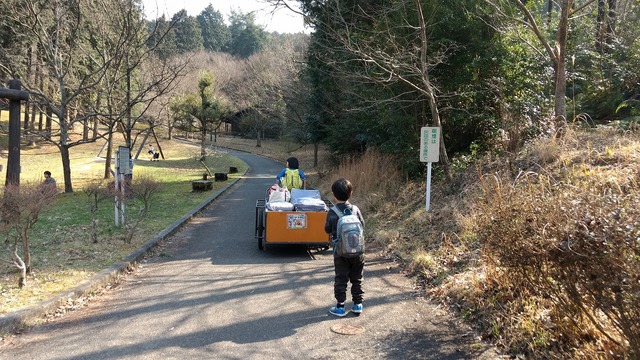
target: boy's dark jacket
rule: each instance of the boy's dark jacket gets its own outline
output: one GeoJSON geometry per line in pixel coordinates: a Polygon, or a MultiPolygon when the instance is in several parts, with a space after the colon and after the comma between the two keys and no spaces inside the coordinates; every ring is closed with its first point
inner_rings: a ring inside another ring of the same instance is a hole
{"type": "MultiPolygon", "coordinates": [[[[339,218],[337,214],[334,211],[330,210],[327,214],[325,225],[325,232],[331,235],[332,242],[336,237],[337,225],[339,218]]],[[[351,209],[356,211],[351,213],[357,216],[362,224],[363,228],[365,227],[365,224],[362,213],[360,212],[359,208],[355,207],[347,201],[347,202],[334,205],[344,214],[345,207],[351,209]]]]}

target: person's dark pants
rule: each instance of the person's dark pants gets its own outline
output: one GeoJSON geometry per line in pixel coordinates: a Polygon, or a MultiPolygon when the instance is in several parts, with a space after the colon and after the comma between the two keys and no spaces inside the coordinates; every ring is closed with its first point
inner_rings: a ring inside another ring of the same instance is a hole
{"type": "Polygon", "coordinates": [[[338,303],[342,303],[346,301],[346,294],[348,283],[351,282],[351,293],[354,304],[362,304],[364,292],[362,288],[364,264],[364,254],[359,257],[354,258],[334,257],[335,272],[334,293],[336,299],[338,303]]]}

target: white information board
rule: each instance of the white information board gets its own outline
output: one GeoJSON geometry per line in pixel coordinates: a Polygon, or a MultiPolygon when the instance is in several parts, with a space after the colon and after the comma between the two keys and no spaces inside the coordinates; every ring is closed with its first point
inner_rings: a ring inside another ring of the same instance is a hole
{"type": "Polygon", "coordinates": [[[431,163],[439,161],[440,133],[440,127],[421,127],[420,152],[420,162],[427,162],[426,194],[426,211],[430,211],[430,198],[431,176],[431,163]]]}
{"type": "Polygon", "coordinates": [[[439,160],[440,129],[441,127],[421,127],[420,152],[420,162],[438,162],[439,160]]]}

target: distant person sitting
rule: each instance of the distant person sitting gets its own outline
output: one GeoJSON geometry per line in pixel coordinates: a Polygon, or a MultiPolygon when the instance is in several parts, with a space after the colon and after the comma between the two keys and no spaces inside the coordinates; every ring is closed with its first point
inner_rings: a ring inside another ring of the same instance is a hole
{"type": "Polygon", "coordinates": [[[289,157],[286,162],[286,168],[281,171],[276,177],[278,182],[281,186],[286,187],[290,190],[295,189],[304,189],[306,184],[306,177],[304,173],[299,169],[299,163],[298,159],[294,157],[289,157]]]}
{"type": "Polygon", "coordinates": [[[57,192],[57,187],[55,179],[51,176],[51,172],[47,170],[48,171],[44,171],[44,179],[42,184],[45,191],[54,193],[57,192]]]}

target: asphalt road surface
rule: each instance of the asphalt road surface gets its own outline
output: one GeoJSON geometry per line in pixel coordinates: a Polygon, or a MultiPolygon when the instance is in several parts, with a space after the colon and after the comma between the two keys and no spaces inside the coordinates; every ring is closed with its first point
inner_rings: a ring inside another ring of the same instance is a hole
{"type": "Polygon", "coordinates": [[[493,349],[479,342],[473,332],[435,304],[421,297],[410,281],[399,272],[393,262],[376,253],[368,255],[364,281],[365,297],[363,315],[337,318],[327,313],[333,303],[333,264],[330,250],[318,253],[294,246],[272,246],[261,252],[254,237],[255,203],[272,183],[283,164],[249,154],[231,152],[247,163],[250,169],[245,177],[181,230],[170,238],[117,287],[104,293],[84,308],[10,338],[0,351],[0,359],[355,359],[495,359],[499,357],[493,349]],[[350,325],[364,331],[356,335],[342,335],[331,330],[337,325],[350,325]]]}

